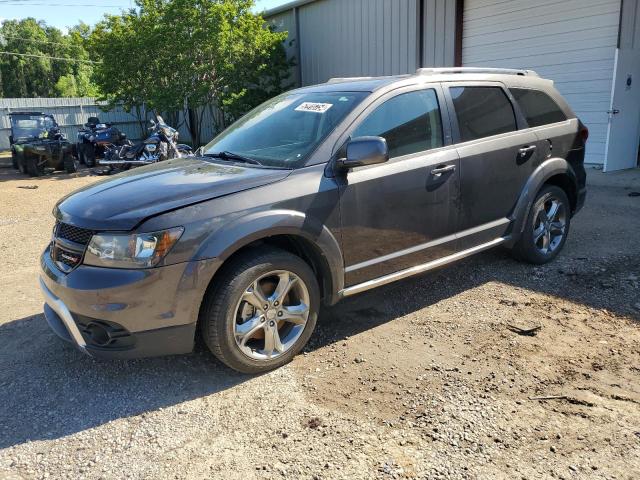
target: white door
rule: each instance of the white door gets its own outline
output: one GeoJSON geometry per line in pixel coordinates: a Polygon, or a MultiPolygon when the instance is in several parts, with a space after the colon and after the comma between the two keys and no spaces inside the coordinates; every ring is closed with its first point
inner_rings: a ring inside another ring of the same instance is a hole
{"type": "Polygon", "coordinates": [[[607,136],[606,153],[604,171],[612,171],[637,167],[638,157],[638,150],[640,142],[640,49],[618,49],[616,59],[616,69],[613,88],[607,136]]]}

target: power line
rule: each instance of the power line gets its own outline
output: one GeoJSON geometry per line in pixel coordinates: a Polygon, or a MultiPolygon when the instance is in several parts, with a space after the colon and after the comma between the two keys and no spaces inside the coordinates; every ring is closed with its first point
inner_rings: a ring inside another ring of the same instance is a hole
{"type": "Polygon", "coordinates": [[[71,58],[57,57],[45,55],[30,54],[4,51],[0,51],[0,54],[17,56],[35,58],[44,58],[54,60],[75,62],[95,64],[99,62],[88,60],[75,59],[71,58]]]}
{"type": "Polygon", "coordinates": [[[122,9],[127,7],[123,6],[117,6],[113,5],[109,6],[106,6],[102,4],[71,4],[49,3],[18,3],[14,1],[10,2],[3,3],[3,5],[28,6],[44,6],[67,7],[95,7],[115,9],[122,9]]]}
{"type": "Polygon", "coordinates": [[[78,45],[68,44],[57,42],[48,41],[36,39],[22,37],[11,35],[4,34],[0,33],[0,43],[2,39],[3,38],[10,38],[18,40],[22,40],[32,42],[40,43],[45,44],[58,45],[68,47],[73,47],[78,45]]]}

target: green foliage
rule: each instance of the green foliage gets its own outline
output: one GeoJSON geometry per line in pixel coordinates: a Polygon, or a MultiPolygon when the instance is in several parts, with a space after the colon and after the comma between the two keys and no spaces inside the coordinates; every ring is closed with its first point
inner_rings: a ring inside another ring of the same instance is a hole
{"type": "Polygon", "coordinates": [[[139,110],[143,104],[147,109],[165,112],[183,111],[195,144],[199,144],[202,119],[207,108],[214,107],[223,112],[221,124],[216,126],[219,130],[227,123],[263,101],[285,89],[290,65],[286,58],[283,43],[287,36],[286,32],[272,32],[261,17],[252,12],[253,0],[137,0],[137,8],[116,16],[108,16],[96,26],[90,37],[90,51],[101,63],[95,66],[95,80],[104,94],[104,99],[112,103],[123,102],[127,108],[139,110]]]}
{"type": "Polygon", "coordinates": [[[99,93],[91,80],[93,65],[82,62],[90,59],[86,46],[89,27],[82,24],[74,28],[66,35],[57,29],[31,18],[20,20],[6,20],[0,26],[0,51],[11,52],[35,56],[25,56],[0,54],[0,97],[34,97],[77,96],[92,96],[99,93]],[[63,60],[58,60],[42,57],[57,57],[63,60]]]}

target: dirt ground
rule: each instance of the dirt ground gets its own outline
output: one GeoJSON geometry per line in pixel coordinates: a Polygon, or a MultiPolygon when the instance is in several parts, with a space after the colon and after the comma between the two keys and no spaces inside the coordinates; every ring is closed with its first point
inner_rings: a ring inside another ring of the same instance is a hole
{"type": "Polygon", "coordinates": [[[50,237],[53,205],[61,196],[98,179],[85,171],[74,175],[57,174],[39,179],[20,176],[9,168],[0,168],[0,383],[0,478],[138,478],[295,479],[390,478],[503,479],[576,478],[640,479],[640,197],[628,195],[640,189],[640,171],[606,174],[590,169],[587,207],[575,218],[565,250],[554,263],[539,268],[518,263],[502,250],[490,251],[442,270],[359,295],[323,312],[310,345],[292,363],[270,374],[254,377],[237,374],[222,366],[203,347],[189,355],[124,362],[102,362],[89,359],[57,339],[44,323],[41,297],[36,285],[38,255],[50,237]],[[532,337],[514,329],[540,327],[532,337]]]}

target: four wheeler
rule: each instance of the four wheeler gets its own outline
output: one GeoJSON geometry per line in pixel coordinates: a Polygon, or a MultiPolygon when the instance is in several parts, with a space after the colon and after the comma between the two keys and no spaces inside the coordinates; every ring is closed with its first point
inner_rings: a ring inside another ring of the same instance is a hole
{"type": "Polygon", "coordinates": [[[85,164],[89,167],[96,165],[96,158],[104,156],[105,150],[107,146],[118,145],[123,145],[126,141],[126,135],[110,123],[101,123],[98,117],[89,117],[83,127],[78,131],[76,146],[80,162],[85,164]]]}
{"type": "Polygon", "coordinates": [[[33,176],[43,175],[47,170],[64,170],[69,173],[77,172],[79,163],[73,151],[73,146],[61,131],[53,116],[40,112],[11,112],[10,116],[11,130],[10,141],[13,167],[24,173],[33,176]]]}

